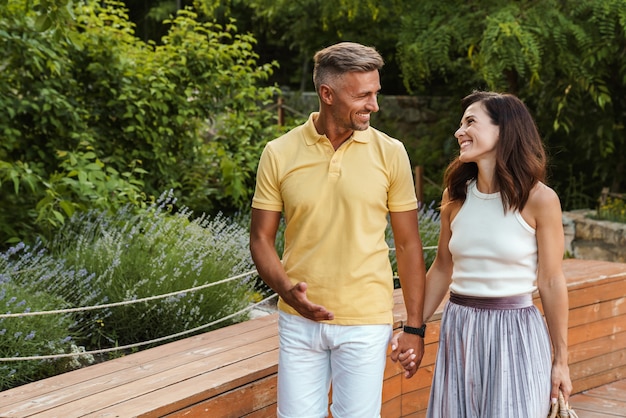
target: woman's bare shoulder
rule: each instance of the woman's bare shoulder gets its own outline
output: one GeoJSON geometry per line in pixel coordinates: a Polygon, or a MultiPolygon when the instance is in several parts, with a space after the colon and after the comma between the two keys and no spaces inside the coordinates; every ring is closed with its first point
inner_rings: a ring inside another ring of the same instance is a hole
{"type": "Polygon", "coordinates": [[[542,182],[538,182],[531,190],[529,195],[528,204],[535,207],[539,207],[547,205],[558,205],[560,208],[560,200],[557,194],[553,189],[542,182]]]}

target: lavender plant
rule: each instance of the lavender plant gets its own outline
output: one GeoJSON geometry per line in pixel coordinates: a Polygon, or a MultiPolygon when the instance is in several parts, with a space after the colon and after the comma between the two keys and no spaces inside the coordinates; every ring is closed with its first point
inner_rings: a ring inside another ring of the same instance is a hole
{"type": "MultiPolygon", "coordinates": [[[[29,284],[52,272],[60,277],[68,273],[62,263],[55,262],[39,245],[30,247],[20,244],[0,255],[0,314],[12,314],[34,312],[62,308],[68,304],[61,298],[50,293],[39,291],[29,284]]],[[[69,314],[56,314],[58,315],[9,317],[0,317],[0,357],[11,358],[52,355],[62,353],[68,353],[77,348],[73,341],[70,329],[73,321],[69,314]]],[[[37,360],[13,360],[0,362],[0,391],[82,366],[81,358],[64,357],[64,358],[37,360]]]]}
{"type": "Polygon", "coordinates": [[[435,202],[433,201],[427,206],[422,206],[419,211],[419,223],[420,235],[424,249],[424,256],[426,268],[428,269],[434,260],[436,253],[436,248],[439,239],[440,225],[440,212],[435,207],[435,202]]]}
{"type": "MultiPolygon", "coordinates": [[[[249,254],[247,230],[220,215],[193,217],[193,213],[185,208],[177,208],[172,192],[165,194],[146,210],[137,213],[130,206],[112,215],[105,212],[89,212],[74,216],[60,231],[48,246],[52,254],[85,274],[76,274],[64,283],[52,284],[71,305],[78,306],[135,300],[156,295],[176,293],[166,298],[86,312],[78,317],[75,328],[85,339],[84,344],[101,348],[135,343],[162,337],[204,325],[233,314],[248,306],[254,291],[251,276],[191,292],[187,289],[223,280],[252,270],[252,262],[249,254]]],[[[247,319],[248,314],[244,313],[202,331],[247,319]]]]}

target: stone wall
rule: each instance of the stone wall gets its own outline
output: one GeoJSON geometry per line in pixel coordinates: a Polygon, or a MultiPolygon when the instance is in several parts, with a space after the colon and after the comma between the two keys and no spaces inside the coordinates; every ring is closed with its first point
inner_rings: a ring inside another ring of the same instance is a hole
{"type": "Polygon", "coordinates": [[[596,220],[591,218],[596,212],[592,210],[579,210],[563,213],[563,222],[565,233],[565,244],[566,254],[571,257],[579,259],[595,260],[619,262],[626,263],[626,224],[613,222],[596,220]]]}

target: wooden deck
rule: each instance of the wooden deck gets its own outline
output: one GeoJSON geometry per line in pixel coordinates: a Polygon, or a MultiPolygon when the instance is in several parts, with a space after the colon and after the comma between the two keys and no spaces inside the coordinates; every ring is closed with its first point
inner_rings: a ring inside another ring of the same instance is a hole
{"type": "MultiPolygon", "coordinates": [[[[267,316],[181,340],[8,390],[0,392],[0,418],[159,417],[263,418],[276,416],[276,377],[278,353],[277,314],[267,316]]],[[[626,272],[626,264],[579,260],[565,260],[564,265],[570,301],[569,333],[570,369],[576,395],[570,399],[580,418],[626,417],[626,272]]],[[[403,378],[401,367],[389,361],[385,372],[382,418],[412,417],[424,417],[428,398],[438,340],[440,313],[430,322],[427,330],[425,355],[417,376],[408,380],[403,378]]],[[[400,328],[405,318],[401,292],[395,292],[395,328],[400,328]]]]}
{"type": "Polygon", "coordinates": [[[573,396],[570,400],[570,405],[576,412],[580,418],[607,418],[626,417],[626,379],[596,388],[588,390],[573,396]]]}

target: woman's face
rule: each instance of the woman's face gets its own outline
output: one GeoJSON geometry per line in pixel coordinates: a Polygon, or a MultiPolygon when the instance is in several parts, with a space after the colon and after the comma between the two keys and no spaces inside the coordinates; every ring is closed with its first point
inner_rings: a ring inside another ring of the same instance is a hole
{"type": "Polygon", "coordinates": [[[496,155],[495,149],[499,138],[499,126],[494,124],[488,114],[485,110],[482,102],[475,102],[466,109],[461,120],[459,129],[454,134],[458,141],[460,148],[460,160],[465,163],[470,162],[477,162],[482,159],[495,159],[496,155]]]}

